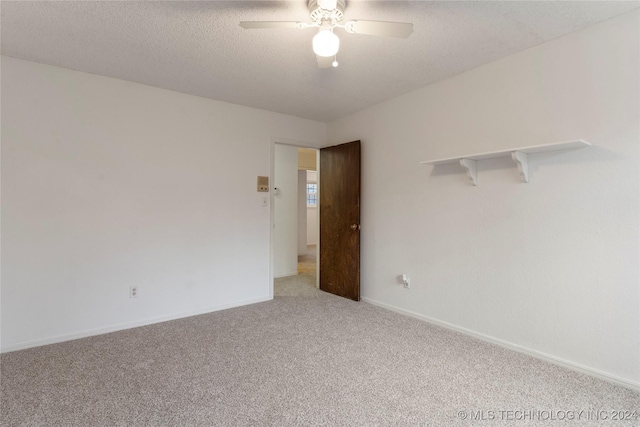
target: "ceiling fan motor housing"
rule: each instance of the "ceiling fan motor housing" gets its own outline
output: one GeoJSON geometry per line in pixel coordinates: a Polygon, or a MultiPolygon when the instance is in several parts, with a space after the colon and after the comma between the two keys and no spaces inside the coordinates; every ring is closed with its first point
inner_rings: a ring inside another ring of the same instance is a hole
{"type": "Polygon", "coordinates": [[[342,21],[344,18],[345,0],[337,0],[335,8],[331,10],[322,8],[321,5],[325,2],[322,0],[308,0],[308,8],[310,12],[310,17],[312,21],[320,25],[325,21],[329,21],[335,23],[342,21]]]}

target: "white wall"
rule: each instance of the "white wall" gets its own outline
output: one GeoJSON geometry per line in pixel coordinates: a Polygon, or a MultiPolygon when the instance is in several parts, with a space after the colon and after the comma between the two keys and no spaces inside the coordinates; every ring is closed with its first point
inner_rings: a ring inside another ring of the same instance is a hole
{"type": "Polygon", "coordinates": [[[297,202],[298,210],[298,232],[297,236],[298,242],[298,255],[302,255],[306,254],[307,248],[307,217],[306,194],[307,172],[306,170],[298,170],[298,198],[297,202]]]}
{"type": "Polygon", "coordinates": [[[325,141],[325,124],[205,99],[118,80],[2,57],[2,267],[1,346],[4,351],[268,299],[272,290],[269,280],[269,208],[260,206],[265,193],[256,192],[256,176],[269,175],[272,137],[289,138],[317,147],[325,141]],[[132,284],[140,287],[140,297],[131,300],[127,292],[132,284]]]}
{"type": "MultiPolygon", "coordinates": [[[[306,233],[306,241],[307,245],[317,245],[318,241],[318,207],[308,207],[307,210],[306,233]]],[[[317,183],[317,171],[307,171],[306,180],[311,183],[317,183]]]]}
{"type": "Polygon", "coordinates": [[[307,210],[306,237],[306,241],[307,245],[318,245],[318,227],[317,223],[318,219],[318,212],[317,208],[309,207],[307,210]]]}
{"type": "Polygon", "coordinates": [[[378,105],[329,124],[329,143],[361,139],[363,144],[362,245],[362,296],[370,300],[521,348],[546,355],[632,385],[640,384],[639,201],[639,13],[635,11],[378,105]],[[580,138],[592,142],[594,147],[577,151],[530,155],[531,183],[522,184],[512,161],[498,159],[479,163],[478,186],[472,187],[460,165],[434,166],[419,165],[418,161],[580,138]],[[396,279],[401,272],[410,274],[412,289],[404,289],[396,279]]]}
{"type": "Polygon", "coordinates": [[[275,150],[275,185],[278,189],[278,193],[273,196],[274,210],[274,277],[297,275],[298,237],[298,148],[276,143],[275,150]]]}

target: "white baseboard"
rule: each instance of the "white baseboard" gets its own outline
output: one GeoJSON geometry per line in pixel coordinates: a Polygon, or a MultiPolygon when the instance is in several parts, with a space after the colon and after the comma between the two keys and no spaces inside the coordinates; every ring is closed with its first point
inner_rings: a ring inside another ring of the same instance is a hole
{"type": "Polygon", "coordinates": [[[368,298],[363,297],[362,300],[373,305],[430,323],[451,330],[515,351],[577,372],[610,382],[617,385],[636,391],[640,391],[640,383],[631,381],[560,358],[506,341],[449,323],[442,321],[368,298]]]}
{"type": "Polygon", "coordinates": [[[296,276],[299,274],[297,270],[293,272],[288,272],[274,275],[274,278],[280,278],[287,277],[296,276]]]}
{"type": "Polygon", "coordinates": [[[0,353],[4,353],[52,344],[118,331],[184,318],[223,310],[253,304],[268,301],[274,299],[269,297],[263,297],[246,300],[188,311],[169,315],[146,319],[129,323],[120,324],[73,333],[43,339],[24,341],[6,346],[0,347],[0,353]]]}

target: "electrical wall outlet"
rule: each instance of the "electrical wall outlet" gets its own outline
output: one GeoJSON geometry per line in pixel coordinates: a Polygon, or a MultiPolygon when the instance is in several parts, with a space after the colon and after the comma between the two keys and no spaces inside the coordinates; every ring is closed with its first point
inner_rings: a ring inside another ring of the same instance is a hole
{"type": "Polygon", "coordinates": [[[401,280],[404,287],[405,288],[410,288],[410,280],[407,274],[402,274],[401,276],[401,280]]]}
{"type": "Polygon", "coordinates": [[[129,290],[129,294],[130,298],[137,298],[139,293],[138,288],[137,286],[131,286],[129,290]]]}

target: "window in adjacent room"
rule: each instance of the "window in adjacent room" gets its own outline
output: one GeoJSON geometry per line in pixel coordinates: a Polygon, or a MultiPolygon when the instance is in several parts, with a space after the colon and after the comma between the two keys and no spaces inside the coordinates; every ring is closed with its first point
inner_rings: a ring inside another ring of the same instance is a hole
{"type": "Polygon", "coordinates": [[[315,183],[307,183],[306,187],[307,201],[307,207],[316,207],[317,205],[317,184],[315,183]]]}

